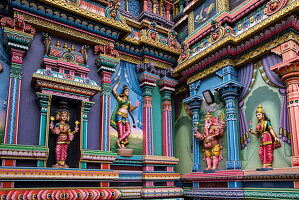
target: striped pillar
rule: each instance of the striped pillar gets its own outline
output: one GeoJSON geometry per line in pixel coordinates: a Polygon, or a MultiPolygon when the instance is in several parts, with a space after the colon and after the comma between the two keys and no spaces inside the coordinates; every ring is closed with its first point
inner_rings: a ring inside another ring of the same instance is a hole
{"type": "MultiPolygon", "coordinates": [[[[231,66],[227,66],[217,73],[223,78],[223,83],[215,87],[220,93],[225,103],[226,120],[227,142],[228,155],[228,159],[226,163],[226,169],[241,169],[242,167],[240,159],[240,136],[238,126],[238,117],[237,115],[238,111],[238,107],[237,98],[239,89],[243,87],[243,85],[237,81],[237,74],[235,68],[231,66]]],[[[232,181],[227,183],[230,188],[241,188],[241,182],[232,181]]]]}
{"type": "Polygon", "coordinates": [[[153,136],[153,131],[152,126],[153,128],[152,119],[152,92],[153,88],[157,85],[155,83],[160,77],[154,74],[146,72],[144,72],[140,74],[138,78],[140,83],[140,87],[142,88],[143,94],[143,155],[154,155],[153,136]]]}
{"type": "MultiPolygon", "coordinates": [[[[81,146],[82,150],[86,149],[88,148],[87,144],[88,132],[88,115],[91,109],[91,107],[96,103],[87,101],[82,101],[81,108],[81,120],[80,124],[81,140],[81,146]]],[[[80,164],[80,168],[87,168],[87,163],[85,162],[81,162],[80,164]]]]}
{"type": "Polygon", "coordinates": [[[104,151],[109,151],[110,149],[110,137],[109,133],[110,115],[111,95],[111,82],[110,78],[115,69],[111,70],[113,70],[110,72],[103,70],[100,72],[101,82],[101,86],[102,90],[100,98],[100,146],[101,144],[100,149],[104,151]]]}
{"type": "Polygon", "coordinates": [[[109,132],[110,120],[110,116],[111,94],[111,75],[115,72],[115,68],[120,62],[119,55],[118,51],[114,49],[114,44],[110,42],[106,45],[96,45],[94,49],[95,54],[99,56],[97,58],[95,61],[95,65],[99,68],[98,72],[100,76],[101,81],[101,85],[100,108],[100,146],[100,150],[106,151],[110,151],[110,136],[109,132]]]}
{"type": "MultiPolygon", "coordinates": [[[[49,120],[50,110],[52,95],[36,92],[36,100],[38,101],[38,105],[39,105],[41,109],[40,114],[40,120],[39,139],[39,145],[42,146],[48,146],[47,138],[49,134],[49,120]]],[[[37,166],[40,167],[46,167],[46,161],[42,160],[38,160],[37,162],[37,166]]]]}
{"type": "MultiPolygon", "coordinates": [[[[18,131],[19,119],[19,112],[20,98],[21,88],[22,70],[23,58],[30,46],[33,39],[35,33],[35,29],[28,24],[24,22],[23,16],[18,15],[13,18],[3,17],[1,20],[1,25],[4,31],[4,40],[6,43],[7,48],[11,55],[11,63],[9,84],[7,109],[6,118],[4,137],[4,144],[17,144],[18,131]]],[[[2,166],[16,166],[16,160],[3,159],[2,162],[2,166]]],[[[0,185],[4,188],[9,187],[13,188],[14,183],[12,182],[5,182],[0,185]]]]}
{"type": "Polygon", "coordinates": [[[175,91],[174,87],[177,83],[177,81],[166,77],[162,77],[158,82],[158,84],[161,89],[160,89],[162,100],[162,150],[163,156],[168,156],[173,157],[173,137],[172,128],[173,130],[172,121],[172,108],[171,95],[173,91],[175,91]]]}

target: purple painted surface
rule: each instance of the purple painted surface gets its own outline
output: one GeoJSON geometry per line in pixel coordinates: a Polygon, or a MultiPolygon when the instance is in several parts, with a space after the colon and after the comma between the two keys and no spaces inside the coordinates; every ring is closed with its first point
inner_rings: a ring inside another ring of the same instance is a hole
{"type": "Polygon", "coordinates": [[[19,126],[18,139],[17,143],[25,145],[38,145],[39,135],[40,113],[40,109],[35,99],[35,92],[31,84],[32,74],[39,68],[43,58],[44,50],[43,44],[41,42],[41,34],[36,34],[29,50],[25,56],[23,60],[22,80],[21,87],[21,92],[19,117],[19,126]]]}
{"type": "MultiPolygon", "coordinates": [[[[20,112],[20,118],[18,142],[19,144],[38,145],[39,133],[40,113],[40,109],[35,99],[35,91],[31,85],[32,74],[39,69],[43,59],[44,53],[44,47],[41,40],[41,34],[37,33],[28,52],[23,61],[23,72],[21,93],[20,112]]],[[[89,115],[88,134],[88,148],[93,150],[99,149],[99,99],[100,95],[98,94],[90,100],[97,103],[93,106],[89,115]]],[[[91,47],[88,52],[89,57],[88,64],[91,70],[88,75],[89,78],[96,81],[99,86],[100,83],[100,77],[97,73],[97,68],[94,63],[96,56],[94,55],[91,47]]],[[[70,47],[71,44],[75,44],[76,51],[79,51],[83,44],[77,44],[73,41],[68,41],[64,39],[55,37],[51,35],[52,40],[52,44],[55,44],[58,39],[62,46],[66,41],[70,47]]]]}
{"type": "MultiPolygon", "coordinates": [[[[99,144],[100,138],[100,103],[99,105],[100,99],[100,93],[98,93],[90,100],[94,102],[95,102],[89,114],[88,135],[88,149],[97,150],[99,150],[100,146],[99,144]]],[[[100,84],[100,77],[97,72],[98,68],[95,66],[95,62],[96,56],[93,52],[92,49],[94,47],[90,47],[88,54],[89,55],[88,64],[90,67],[90,71],[88,75],[89,78],[95,81],[99,86],[100,84]]]]}

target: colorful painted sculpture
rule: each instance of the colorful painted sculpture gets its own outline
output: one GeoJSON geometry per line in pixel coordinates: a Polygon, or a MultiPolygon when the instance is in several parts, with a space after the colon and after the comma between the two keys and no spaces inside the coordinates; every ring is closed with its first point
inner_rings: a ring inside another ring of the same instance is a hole
{"type": "Polygon", "coordinates": [[[55,119],[53,116],[49,119],[51,120],[50,125],[50,129],[52,133],[57,135],[57,139],[55,151],[56,164],[51,167],[64,168],[68,168],[68,165],[64,164],[67,157],[67,150],[70,143],[73,139],[74,138],[74,134],[78,132],[79,130],[79,126],[78,128],[79,123],[77,120],[75,123],[75,130],[71,132],[70,124],[69,126],[68,122],[70,118],[70,114],[68,110],[64,109],[57,112],[55,119]],[[54,125],[53,121],[55,121],[53,120],[59,121],[54,125]]]}
{"type": "Polygon", "coordinates": [[[220,124],[219,121],[218,117],[214,117],[209,113],[207,113],[205,117],[204,126],[204,132],[205,133],[201,134],[196,127],[194,136],[198,139],[203,142],[203,146],[204,158],[207,164],[207,168],[204,170],[216,170],[218,167],[219,162],[222,160],[222,153],[221,138],[224,134],[224,130],[225,122],[221,121],[220,120],[220,124]]]}
{"type": "Polygon", "coordinates": [[[114,96],[118,102],[118,104],[115,108],[111,117],[111,121],[110,123],[112,127],[116,129],[118,133],[118,137],[117,144],[120,149],[125,148],[125,147],[129,142],[128,143],[128,138],[131,132],[130,122],[129,121],[128,114],[130,114],[133,120],[133,127],[135,127],[134,119],[131,114],[139,105],[139,101],[137,101],[135,106],[132,106],[130,101],[129,100],[129,95],[130,91],[126,84],[125,86],[124,84],[122,92],[119,94],[115,93],[120,83],[120,79],[114,87],[112,92],[114,96]]]}
{"type": "Polygon", "coordinates": [[[255,135],[257,136],[261,136],[260,143],[259,156],[262,163],[262,168],[272,168],[273,159],[274,159],[273,153],[275,148],[277,148],[281,146],[279,138],[278,138],[273,129],[271,123],[270,119],[266,115],[262,105],[259,105],[256,111],[256,116],[258,120],[258,123],[256,127],[256,131],[254,132],[250,127],[249,131],[250,133],[255,135]]]}
{"type": "Polygon", "coordinates": [[[105,15],[106,17],[114,19],[116,21],[122,21],[122,19],[119,11],[118,10],[120,6],[120,0],[111,0],[107,2],[109,3],[105,10],[105,15]]]}

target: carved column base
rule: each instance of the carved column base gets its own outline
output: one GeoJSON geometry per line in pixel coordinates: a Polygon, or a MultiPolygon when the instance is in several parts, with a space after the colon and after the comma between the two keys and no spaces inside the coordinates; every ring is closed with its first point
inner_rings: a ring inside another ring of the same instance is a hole
{"type": "Polygon", "coordinates": [[[201,165],[199,164],[193,164],[192,168],[192,172],[197,172],[201,171],[201,165]]]}
{"type": "Polygon", "coordinates": [[[241,161],[227,161],[226,164],[226,169],[231,170],[237,169],[241,169],[242,168],[242,164],[241,161]]]}

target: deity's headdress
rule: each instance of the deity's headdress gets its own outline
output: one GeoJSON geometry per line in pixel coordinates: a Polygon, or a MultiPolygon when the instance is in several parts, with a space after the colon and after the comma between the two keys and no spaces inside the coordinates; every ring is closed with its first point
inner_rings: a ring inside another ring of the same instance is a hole
{"type": "Polygon", "coordinates": [[[213,117],[210,112],[206,113],[205,118],[205,119],[210,118],[212,118],[213,117]]]}
{"type": "Polygon", "coordinates": [[[265,114],[265,110],[264,110],[262,105],[259,105],[257,108],[256,113],[261,113],[265,114]]]}

